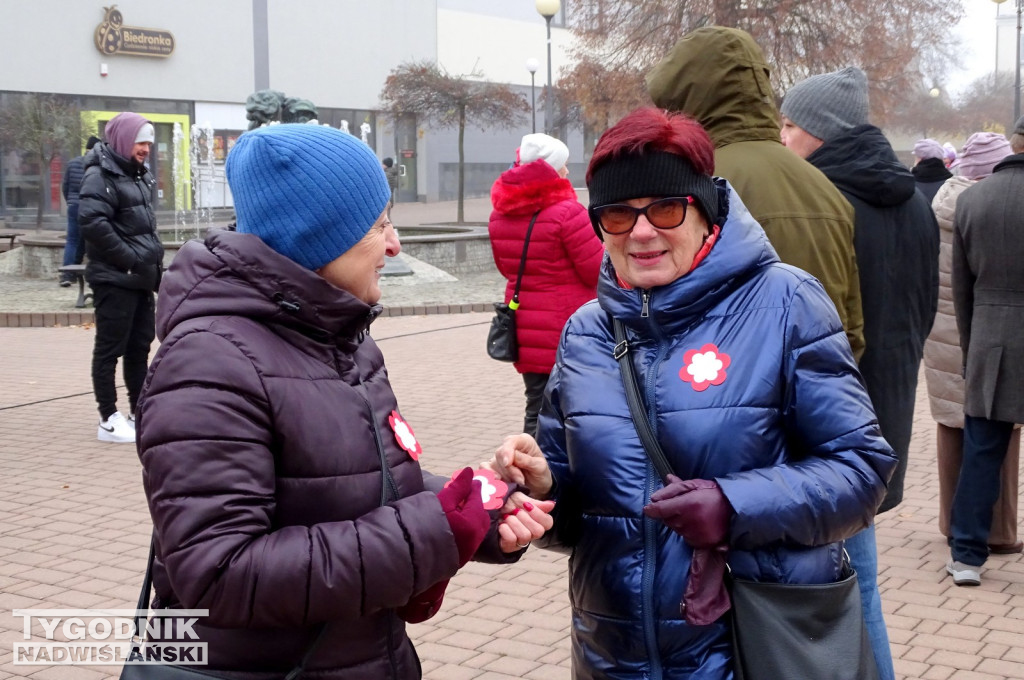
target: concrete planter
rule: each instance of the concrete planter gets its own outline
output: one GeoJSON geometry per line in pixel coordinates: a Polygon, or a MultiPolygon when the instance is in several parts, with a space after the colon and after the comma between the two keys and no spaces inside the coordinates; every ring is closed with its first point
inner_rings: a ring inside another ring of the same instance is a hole
{"type": "MultiPolygon", "coordinates": [[[[20,237],[19,242],[20,246],[3,255],[3,261],[0,265],[0,273],[8,273],[36,279],[57,278],[59,274],[58,268],[63,265],[64,247],[64,238],[42,237],[20,237]]],[[[180,242],[164,244],[164,267],[168,267],[183,243],[180,242]]]]}

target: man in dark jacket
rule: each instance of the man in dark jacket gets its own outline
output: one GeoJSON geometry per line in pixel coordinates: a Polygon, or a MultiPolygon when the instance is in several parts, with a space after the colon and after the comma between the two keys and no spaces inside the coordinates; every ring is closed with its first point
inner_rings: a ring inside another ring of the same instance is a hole
{"type": "MultiPolygon", "coordinates": [[[[868,124],[868,95],[866,74],[853,67],[803,80],[790,89],[782,103],[782,143],[823,172],[849,200],[855,211],[855,244],[863,306],[866,349],[859,366],[884,436],[900,460],[878,512],[887,511],[901,502],[913,420],[918,373],[923,347],[937,310],[939,230],[934,214],[927,199],[916,189],[914,177],[899,161],[880,129],[868,124]]],[[[873,525],[847,541],[847,549],[859,577],[866,618],[882,680],[895,677],[877,589],[877,553],[873,525]]]]}
{"type": "Polygon", "coordinates": [[[782,262],[798,267],[819,279],[838,312],[855,358],[860,358],[865,346],[859,282],[853,243],[853,215],[850,205],[821,172],[795,158],[780,145],[778,113],[772,93],[769,69],[759,46],[748,33],[737,29],[716,26],[697,29],[680,39],[669,54],[647,75],[647,87],[656,106],[683,113],[697,120],[708,132],[715,145],[715,173],[728,180],[767,235],[782,262]]]}
{"type": "Polygon", "coordinates": [[[146,373],[150,346],[155,336],[154,293],[158,287],[162,268],[163,248],[157,234],[151,199],[153,179],[145,165],[154,139],[154,126],[138,114],[127,112],[117,115],[106,124],[105,142],[98,143],[85,159],[85,171],[80,192],[79,218],[89,260],[85,274],[94,294],[96,335],[92,361],[92,381],[101,419],[97,433],[99,441],[132,444],[135,440],[133,416],[146,373]],[[123,357],[123,373],[131,409],[127,418],[118,411],[115,375],[118,357],[123,357]]]}
{"type": "Polygon", "coordinates": [[[915,158],[915,164],[911,170],[918,187],[930,204],[945,181],[952,177],[952,173],[946,168],[945,161],[946,149],[935,140],[926,138],[917,141],[914,146],[913,154],[915,158]]]}
{"type": "MultiPolygon", "coordinates": [[[[79,226],[78,214],[79,200],[79,192],[84,172],[84,155],[69,160],[65,169],[62,181],[62,191],[67,207],[67,221],[66,238],[63,261],[64,266],[82,263],[84,256],[84,243],[79,226]]],[[[73,276],[67,273],[62,273],[59,282],[60,287],[69,287],[74,280],[73,276]]],[[[100,140],[94,136],[90,136],[86,145],[86,152],[90,151],[100,140]]]]}
{"type": "Polygon", "coordinates": [[[1024,343],[1021,339],[1021,311],[1024,307],[1024,207],[1024,117],[1019,118],[1010,141],[1014,153],[995,166],[993,174],[966,189],[957,200],[954,226],[952,279],[953,297],[963,357],[965,385],[963,462],[952,506],[951,522],[952,552],[947,569],[957,585],[980,585],[980,569],[989,555],[988,541],[993,509],[1000,490],[1000,471],[1014,424],[1024,422],[1024,343]]]}

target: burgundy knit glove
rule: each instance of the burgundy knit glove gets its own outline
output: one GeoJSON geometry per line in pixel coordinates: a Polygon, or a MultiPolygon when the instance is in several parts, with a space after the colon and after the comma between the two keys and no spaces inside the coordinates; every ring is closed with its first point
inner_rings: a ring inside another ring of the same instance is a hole
{"type": "Polygon", "coordinates": [[[668,485],[651,495],[651,503],[644,507],[643,514],[656,519],[660,519],[675,532],[683,536],[687,543],[694,548],[710,548],[727,542],[730,522],[733,510],[717,483],[712,480],[694,479],[684,481],[672,475],[668,475],[668,485]]]}
{"type": "Polygon", "coordinates": [[[472,468],[466,467],[453,479],[452,483],[438,493],[438,499],[449,523],[455,539],[459,555],[459,567],[464,566],[476,552],[491,527],[491,517],[483,506],[480,482],[473,479],[474,474],[472,468]]]}
{"type": "Polygon", "coordinates": [[[440,609],[449,580],[443,580],[419,594],[414,596],[407,604],[396,609],[398,616],[408,623],[420,623],[432,618],[440,609]]]}

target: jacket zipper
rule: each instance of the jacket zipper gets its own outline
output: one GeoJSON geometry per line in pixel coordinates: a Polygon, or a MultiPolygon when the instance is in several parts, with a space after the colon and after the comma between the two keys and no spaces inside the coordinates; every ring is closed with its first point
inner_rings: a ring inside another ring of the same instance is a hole
{"type": "MultiPolygon", "coordinates": [[[[390,473],[379,429],[374,414],[372,406],[364,393],[360,395],[366,405],[369,414],[382,471],[382,485],[380,505],[383,506],[387,504],[389,497],[397,500],[399,496],[397,487],[390,473]]],[[[388,619],[387,626],[388,630],[387,641],[388,660],[391,672],[391,677],[397,680],[399,677],[397,660],[395,656],[394,619],[396,615],[393,610],[387,610],[388,619]]],[[[364,391],[365,387],[360,383],[360,391],[364,391]]]]}
{"type": "MultiPolygon", "coordinates": [[[[650,680],[661,680],[663,672],[656,636],[654,579],[656,567],[658,526],[656,520],[643,516],[644,554],[642,580],[642,597],[643,625],[645,644],[650,662],[650,680]]],[[[657,342],[657,352],[655,361],[647,372],[643,372],[644,388],[647,404],[648,416],[654,435],[657,436],[657,412],[654,390],[659,366],[663,362],[667,347],[661,332],[653,321],[648,324],[657,342]]],[[[645,504],[649,503],[657,481],[653,465],[648,457],[646,465],[645,504]]],[[[641,316],[649,318],[649,308],[650,292],[645,290],[642,294],[643,306],[641,316]]]]}

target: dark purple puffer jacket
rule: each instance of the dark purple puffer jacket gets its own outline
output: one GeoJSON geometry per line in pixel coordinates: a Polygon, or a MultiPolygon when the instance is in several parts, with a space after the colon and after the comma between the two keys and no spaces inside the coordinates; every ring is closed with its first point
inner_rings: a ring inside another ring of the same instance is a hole
{"type": "Polygon", "coordinates": [[[390,418],[400,415],[380,351],[365,330],[380,312],[277,253],[253,235],[223,231],[184,245],[165,276],[159,297],[157,331],[162,344],[152,364],[139,405],[137,431],[145,488],[158,540],[154,576],[157,607],[209,609],[209,615],[194,629],[209,646],[210,668],[240,671],[229,676],[249,679],[280,678],[297,663],[324,621],[329,627],[304,677],[328,680],[420,678],[419,661],[395,609],[432,584],[455,575],[458,559],[455,539],[435,494],[445,480],[425,473],[398,442],[390,418]]]}

